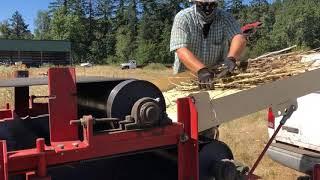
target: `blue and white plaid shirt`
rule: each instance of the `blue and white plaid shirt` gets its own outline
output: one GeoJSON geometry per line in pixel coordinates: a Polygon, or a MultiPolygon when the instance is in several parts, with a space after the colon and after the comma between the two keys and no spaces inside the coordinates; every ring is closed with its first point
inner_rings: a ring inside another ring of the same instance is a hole
{"type": "MultiPolygon", "coordinates": [[[[179,12],[175,17],[171,33],[170,47],[170,51],[174,51],[182,47],[186,47],[207,66],[214,65],[220,62],[228,55],[229,45],[233,37],[238,34],[241,34],[240,26],[238,22],[229,14],[218,8],[215,13],[216,13],[207,38],[205,40],[203,36],[202,26],[201,26],[195,11],[195,5],[194,5],[179,12]]],[[[174,72],[175,74],[185,70],[184,64],[182,64],[177,56],[177,53],[175,53],[174,72]]]]}

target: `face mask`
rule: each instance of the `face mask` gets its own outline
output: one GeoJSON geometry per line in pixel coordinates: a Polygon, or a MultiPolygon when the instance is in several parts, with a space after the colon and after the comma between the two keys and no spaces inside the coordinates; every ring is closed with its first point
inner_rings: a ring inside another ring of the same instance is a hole
{"type": "Polygon", "coordinates": [[[216,3],[208,3],[200,2],[196,2],[196,11],[198,15],[199,15],[203,22],[208,23],[212,22],[213,18],[214,18],[214,14],[215,10],[216,9],[218,4],[216,3]]]}

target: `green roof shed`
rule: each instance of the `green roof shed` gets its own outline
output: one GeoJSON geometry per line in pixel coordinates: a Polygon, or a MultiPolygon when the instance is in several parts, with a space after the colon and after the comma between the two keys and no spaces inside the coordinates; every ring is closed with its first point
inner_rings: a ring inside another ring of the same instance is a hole
{"type": "Polygon", "coordinates": [[[71,57],[70,59],[71,51],[71,43],[68,41],[44,40],[16,40],[0,39],[0,63],[11,64],[17,62],[21,62],[29,66],[39,66],[45,63],[57,65],[66,65],[71,63],[71,57]]]}

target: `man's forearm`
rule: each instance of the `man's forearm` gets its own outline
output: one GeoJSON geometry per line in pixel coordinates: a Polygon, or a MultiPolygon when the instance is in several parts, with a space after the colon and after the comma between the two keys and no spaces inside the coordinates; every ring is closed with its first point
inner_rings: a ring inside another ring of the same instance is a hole
{"type": "Polygon", "coordinates": [[[232,40],[231,43],[228,55],[228,57],[233,57],[237,59],[239,59],[243,52],[246,46],[247,40],[246,42],[246,38],[243,35],[239,34],[237,35],[235,35],[232,40]]]}
{"type": "Polygon", "coordinates": [[[176,52],[181,62],[185,65],[187,69],[191,71],[191,72],[196,74],[199,70],[205,67],[205,65],[191,52],[188,48],[182,47],[184,48],[179,48],[176,52]]]}

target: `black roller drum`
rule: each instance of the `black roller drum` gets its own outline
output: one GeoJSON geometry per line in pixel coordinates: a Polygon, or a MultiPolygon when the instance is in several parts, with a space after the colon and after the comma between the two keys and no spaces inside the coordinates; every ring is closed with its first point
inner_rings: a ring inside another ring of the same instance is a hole
{"type": "Polygon", "coordinates": [[[151,98],[156,99],[159,105],[160,111],[165,114],[166,107],[165,100],[161,91],[153,84],[147,81],[139,80],[127,80],[120,83],[114,87],[109,96],[107,102],[107,117],[114,118],[118,118],[124,120],[126,116],[131,114],[131,111],[135,103],[139,100],[143,98],[151,98]]]}

